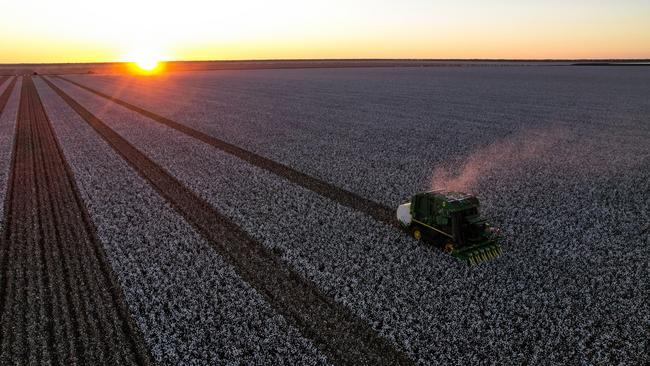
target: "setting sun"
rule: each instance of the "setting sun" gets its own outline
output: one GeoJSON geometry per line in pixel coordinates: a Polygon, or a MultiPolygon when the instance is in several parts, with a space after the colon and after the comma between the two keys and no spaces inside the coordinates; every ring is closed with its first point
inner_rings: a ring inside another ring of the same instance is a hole
{"type": "Polygon", "coordinates": [[[132,72],[140,74],[155,74],[162,71],[163,64],[162,60],[166,58],[161,52],[151,48],[143,47],[139,47],[130,51],[122,58],[124,62],[129,62],[131,66],[130,68],[132,72]]]}
{"type": "Polygon", "coordinates": [[[133,74],[146,75],[153,75],[158,74],[162,72],[164,68],[164,63],[156,59],[152,58],[145,59],[138,59],[134,61],[128,63],[130,72],[133,74]]]}
{"type": "Polygon", "coordinates": [[[135,64],[141,69],[145,71],[152,71],[159,65],[159,61],[152,58],[146,58],[148,59],[143,59],[135,61],[135,64]]]}

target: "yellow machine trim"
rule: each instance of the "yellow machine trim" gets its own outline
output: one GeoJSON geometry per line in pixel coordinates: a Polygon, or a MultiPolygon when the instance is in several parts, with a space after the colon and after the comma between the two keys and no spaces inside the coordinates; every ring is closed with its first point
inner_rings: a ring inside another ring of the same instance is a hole
{"type": "Polygon", "coordinates": [[[453,236],[445,232],[422,222],[418,220],[414,219],[411,220],[423,226],[433,230],[442,234],[448,237],[453,239],[453,236]]]}

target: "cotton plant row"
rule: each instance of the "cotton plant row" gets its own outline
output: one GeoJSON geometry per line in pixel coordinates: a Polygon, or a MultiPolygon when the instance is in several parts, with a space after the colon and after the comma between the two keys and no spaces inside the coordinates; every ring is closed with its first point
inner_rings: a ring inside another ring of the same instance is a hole
{"type": "MultiPolygon", "coordinates": [[[[10,171],[15,130],[22,80],[18,80],[6,105],[0,116],[0,202],[4,203],[7,192],[8,182],[10,171]]],[[[0,233],[3,233],[4,223],[4,204],[0,204],[0,233]]],[[[0,90],[4,91],[8,86],[10,81],[8,80],[0,90]]]]}

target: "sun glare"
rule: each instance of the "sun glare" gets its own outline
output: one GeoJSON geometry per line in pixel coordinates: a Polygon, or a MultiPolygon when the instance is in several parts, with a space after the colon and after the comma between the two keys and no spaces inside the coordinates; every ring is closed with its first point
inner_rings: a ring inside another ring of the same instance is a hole
{"type": "Polygon", "coordinates": [[[166,58],[164,58],[161,53],[149,48],[144,47],[140,48],[137,48],[128,53],[123,59],[124,61],[129,63],[129,68],[132,73],[148,75],[157,74],[162,71],[164,62],[161,61],[166,58]]]}
{"type": "Polygon", "coordinates": [[[135,63],[139,68],[145,71],[153,71],[159,65],[159,61],[155,59],[151,58],[143,58],[145,59],[136,60],[135,63]]]}

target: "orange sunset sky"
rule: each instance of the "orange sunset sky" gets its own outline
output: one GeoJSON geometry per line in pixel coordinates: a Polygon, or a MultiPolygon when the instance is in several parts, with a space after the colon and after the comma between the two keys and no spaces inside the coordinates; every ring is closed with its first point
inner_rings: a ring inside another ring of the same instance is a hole
{"type": "Polygon", "coordinates": [[[509,58],[516,59],[571,58],[650,58],[650,0],[592,1],[424,1],[420,0],[298,1],[201,1],[197,0],[159,1],[116,0],[112,1],[72,1],[9,0],[3,3],[0,13],[0,63],[89,62],[130,61],[146,57],[164,60],[283,59],[306,58],[509,58]]]}

